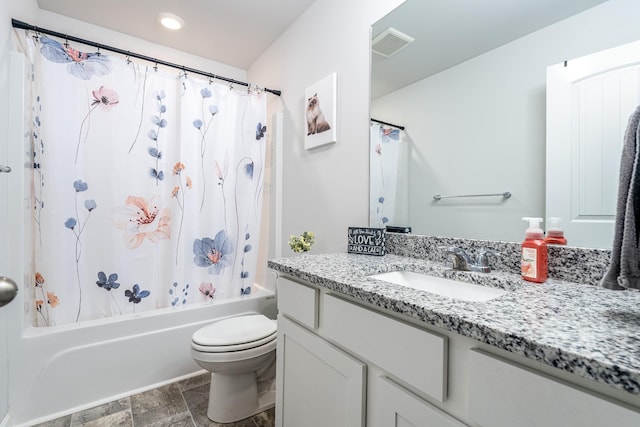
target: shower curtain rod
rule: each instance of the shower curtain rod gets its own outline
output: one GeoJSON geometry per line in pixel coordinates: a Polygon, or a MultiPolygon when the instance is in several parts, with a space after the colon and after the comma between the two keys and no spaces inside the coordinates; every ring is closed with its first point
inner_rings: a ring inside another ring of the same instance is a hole
{"type": "MultiPolygon", "coordinates": [[[[106,45],[54,31],[31,25],[12,18],[12,25],[14,28],[28,30],[57,37],[67,41],[71,41],[113,52],[130,57],[141,59],[149,62],[174,68],[184,71],[231,83],[249,87],[249,83],[244,82],[207,72],[177,64],[165,61],[106,45]]],[[[265,91],[280,96],[281,92],[280,90],[260,88],[265,91]]]]}
{"type": "Polygon", "coordinates": [[[406,128],[403,126],[397,125],[390,123],[382,121],[372,118],[370,118],[370,121],[381,124],[386,125],[397,128],[398,129],[403,130],[406,128]]]}

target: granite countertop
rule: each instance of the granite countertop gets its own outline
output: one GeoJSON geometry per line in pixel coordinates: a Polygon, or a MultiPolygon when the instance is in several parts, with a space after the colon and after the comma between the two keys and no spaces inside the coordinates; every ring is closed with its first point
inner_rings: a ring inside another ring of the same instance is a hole
{"type": "Polygon", "coordinates": [[[640,291],[613,291],[598,287],[551,279],[543,284],[530,283],[521,279],[519,275],[499,272],[483,273],[454,271],[442,263],[394,255],[379,257],[342,253],[313,255],[307,254],[293,257],[270,260],[267,265],[274,270],[407,317],[466,336],[502,349],[635,395],[640,395],[640,291]],[[457,300],[368,278],[370,274],[399,270],[415,271],[508,290],[508,294],[486,302],[469,302],[457,300]]]}

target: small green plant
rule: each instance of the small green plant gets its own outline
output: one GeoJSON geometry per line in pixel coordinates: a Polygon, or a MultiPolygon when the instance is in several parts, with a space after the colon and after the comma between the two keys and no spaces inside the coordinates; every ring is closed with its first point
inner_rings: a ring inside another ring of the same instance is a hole
{"type": "Polygon", "coordinates": [[[313,245],[314,241],[315,234],[312,232],[308,232],[304,231],[302,235],[298,236],[292,235],[289,238],[288,244],[293,251],[298,253],[302,252],[306,252],[310,250],[312,245],[313,245]]]}

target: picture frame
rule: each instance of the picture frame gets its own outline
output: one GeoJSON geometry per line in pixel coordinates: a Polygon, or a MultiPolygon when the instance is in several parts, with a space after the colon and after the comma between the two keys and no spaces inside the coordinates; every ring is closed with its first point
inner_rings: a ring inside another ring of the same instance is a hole
{"type": "Polygon", "coordinates": [[[304,113],[305,133],[304,146],[307,150],[328,144],[337,142],[337,73],[331,73],[331,74],[305,89],[305,109],[304,113]]]}

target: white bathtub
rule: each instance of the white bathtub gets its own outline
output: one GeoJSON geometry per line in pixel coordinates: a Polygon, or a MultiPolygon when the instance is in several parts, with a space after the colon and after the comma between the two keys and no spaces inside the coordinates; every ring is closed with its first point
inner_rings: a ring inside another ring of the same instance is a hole
{"type": "Polygon", "coordinates": [[[204,325],[223,318],[251,312],[264,313],[271,317],[275,315],[275,293],[254,285],[251,296],[226,299],[209,303],[159,310],[102,321],[90,321],[79,324],[48,328],[28,328],[10,344],[10,417],[14,426],[31,425],[104,403],[186,377],[202,371],[190,357],[190,343],[193,332],[204,325]]]}

